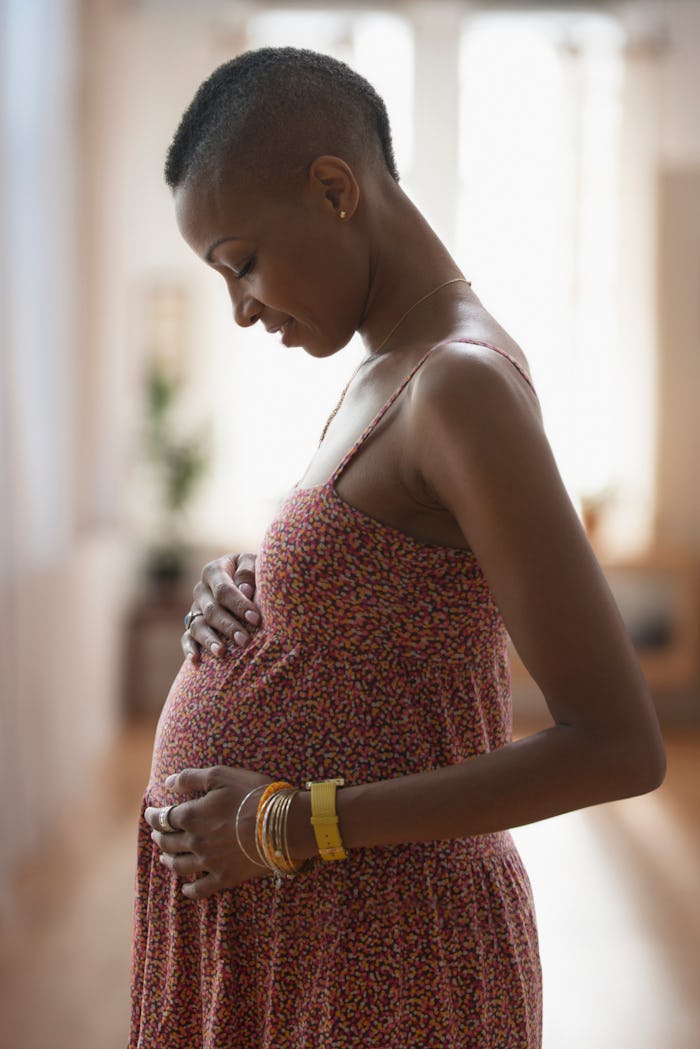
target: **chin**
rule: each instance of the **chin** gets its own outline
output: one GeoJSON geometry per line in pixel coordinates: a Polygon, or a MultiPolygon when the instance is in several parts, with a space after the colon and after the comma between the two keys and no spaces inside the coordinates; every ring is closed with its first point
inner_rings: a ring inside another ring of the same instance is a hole
{"type": "Polygon", "coordinates": [[[300,344],[306,353],[314,358],[321,359],[329,358],[345,348],[351,340],[355,333],[354,329],[353,331],[346,335],[327,338],[322,341],[310,339],[300,344]]]}

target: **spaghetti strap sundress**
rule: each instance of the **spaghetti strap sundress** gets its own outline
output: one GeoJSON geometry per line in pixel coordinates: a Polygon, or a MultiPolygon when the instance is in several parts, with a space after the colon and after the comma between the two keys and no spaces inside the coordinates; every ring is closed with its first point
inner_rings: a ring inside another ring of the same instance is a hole
{"type": "MultiPolygon", "coordinates": [[[[345,863],[314,863],[303,874],[277,888],[271,879],[256,880],[201,901],[189,901],[181,892],[182,879],[161,865],[147,823],[139,820],[129,1049],[539,1049],[541,1042],[541,981],[534,908],[529,883],[510,833],[500,832],[455,840],[351,850],[345,863]]],[[[426,545],[352,507],[337,494],[336,483],[426,359],[427,353],[385,404],[325,484],[292,490],[266,532],[257,561],[257,595],[264,622],[246,647],[217,660],[204,652],[200,665],[184,662],[160,715],[144,808],[178,801],[163,786],[166,776],[187,767],[240,766],[295,783],[342,775],[347,783],[366,783],[450,765],[506,745],[512,739],[507,631],[477,560],[468,549],[426,545]]],[[[464,338],[506,356],[529,382],[519,364],[497,347],[464,338]]]]}

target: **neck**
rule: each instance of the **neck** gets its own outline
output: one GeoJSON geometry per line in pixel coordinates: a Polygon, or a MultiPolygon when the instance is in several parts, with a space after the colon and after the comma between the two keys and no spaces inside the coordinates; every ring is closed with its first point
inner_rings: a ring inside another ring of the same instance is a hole
{"type": "Polygon", "coordinates": [[[370,357],[390,350],[394,340],[391,336],[393,327],[404,340],[412,332],[424,313],[433,315],[436,304],[444,309],[445,300],[452,301],[466,290],[465,284],[456,282],[464,279],[457,265],[437,235],[400,187],[394,182],[382,199],[370,202],[369,208],[373,233],[371,254],[369,288],[363,318],[359,329],[370,357]],[[430,294],[450,281],[456,281],[434,296],[430,294]],[[396,325],[405,316],[407,323],[396,325]],[[426,296],[425,307],[419,301],[426,296]],[[397,253],[396,244],[402,245],[397,253]]]}

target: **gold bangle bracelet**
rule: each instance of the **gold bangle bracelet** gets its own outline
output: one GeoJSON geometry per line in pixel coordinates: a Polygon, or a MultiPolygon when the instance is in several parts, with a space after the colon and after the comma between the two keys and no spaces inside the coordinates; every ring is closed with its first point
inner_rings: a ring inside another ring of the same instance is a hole
{"type": "Polygon", "coordinates": [[[292,801],[299,790],[288,783],[281,781],[269,785],[265,790],[259,802],[256,817],[256,844],[261,863],[273,873],[276,885],[280,885],[283,880],[294,877],[303,867],[303,863],[295,863],[288,851],[287,826],[288,816],[292,801]]]}

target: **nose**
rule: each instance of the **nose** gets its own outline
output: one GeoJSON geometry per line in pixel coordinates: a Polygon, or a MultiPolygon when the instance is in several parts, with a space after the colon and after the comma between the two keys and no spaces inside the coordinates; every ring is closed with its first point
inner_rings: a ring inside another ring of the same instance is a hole
{"type": "Polygon", "coordinates": [[[261,315],[263,307],[255,298],[248,294],[243,289],[235,288],[229,283],[229,295],[232,303],[234,320],[236,324],[242,327],[250,327],[258,321],[261,315]]]}

